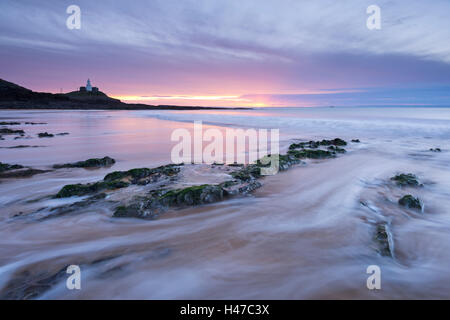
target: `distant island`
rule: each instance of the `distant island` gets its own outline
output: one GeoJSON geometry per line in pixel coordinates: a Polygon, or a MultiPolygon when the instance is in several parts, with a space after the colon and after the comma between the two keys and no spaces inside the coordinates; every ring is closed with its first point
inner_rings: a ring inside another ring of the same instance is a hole
{"type": "Polygon", "coordinates": [[[95,87],[90,87],[90,80],[86,87],[80,87],[80,90],[67,93],[56,94],[40,92],[36,92],[13,83],[0,79],[0,109],[57,109],[80,110],[192,110],[215,109],[251,109],[249,108],[235,108],[213,107],[187,106],[161,105],[133,104],[125,103],[119,100],[109,97],[95,87]]]}

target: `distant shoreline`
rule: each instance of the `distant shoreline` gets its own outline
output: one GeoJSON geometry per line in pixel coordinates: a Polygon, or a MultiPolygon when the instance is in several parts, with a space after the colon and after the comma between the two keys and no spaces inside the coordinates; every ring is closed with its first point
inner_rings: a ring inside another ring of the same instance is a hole
{"type": "Polygon", "coordinates": [[[244,107],[212,107],[190,106],[174,106],[170,105],[166,106],[139,105],[129,104],[123,103],[123,105],[117,107],[105,106],[83,106],[77,107],[65,106],[61,106],[38,105],[39,106],[26,105],[10,106],[0,105],[0,110],[4,111],[9,110],[58,110],[91,111],[115,111],[138,110],[176,110],[184,111],[191,110],[251,110],[254,108],[244,107]]]}
{"type": "Polygon", "coordinates": [[[13,83],[0,79],[0,110],[5,110],[9,109],[14,110],[110,110],[203,110],[252,109],[253,108],[238,107],[234,108],[218,107],[184,106],[166,105],[129,104],[108,96],[99,90],[90,92],[84,91],[76,91],[56,94],[41,92],[36,92],[13,83]]]}

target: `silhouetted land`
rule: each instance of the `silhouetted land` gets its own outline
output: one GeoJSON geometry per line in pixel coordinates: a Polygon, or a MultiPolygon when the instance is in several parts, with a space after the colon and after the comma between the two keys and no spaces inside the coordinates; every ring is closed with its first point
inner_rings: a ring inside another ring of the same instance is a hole
{"type": "MultiPolygon", "coordinates": [[[[215,109],[230,109],[230,108],[212,107],[188,106],[160,105],[132,104],[124,103],[120,100],[111,98],[102,92],[82,92],[76,91],[67,93],[55,94],[50,93],[36,92],[13,83],[0,79],[0,109],[57,109],[80,110],[173,110],[192,110],[215,109]]],[[[232,108],[233,109],[249,109],[247,108],[232,108]]]]}

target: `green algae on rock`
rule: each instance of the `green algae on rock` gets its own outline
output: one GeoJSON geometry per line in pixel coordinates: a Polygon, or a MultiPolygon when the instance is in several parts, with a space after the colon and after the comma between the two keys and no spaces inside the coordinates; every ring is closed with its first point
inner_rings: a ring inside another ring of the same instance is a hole
{"type": "Polygon", "coordinates": [[[3,172],[11,170],[21,169],[24,168],[22,165],[16,164],[9,164],[0,162],[0,173],[3,172]]]}
{"type": "Polygon", "coordinates": [[[422,201],[418,198],[411,195],[406,195],[403,197],[398,201],[399,205],[404,206],[408,208],[415,209],[422,211],[424,206],[423,205],[422,201]]]}
{"type": "Polygon", "coordinates": [[[420,186],[418,179],[419,178],[415,175],[410,173],[406,174],[399,174],[391,178],[391,180],[396,182],[396,184],[403,187],[404,186],[411,186],[415,187],[416,186],[420,186]]]}
{"type": "Polygon", "coordinates": [[[105,181],[109,181],[129,178],[133,183],[137,183],[140,180],[148,177],[155,174],[160,174],[168,176],[174,176],[178,174],[180,170],[179,166],[183,164],[170,164],[168,165],[162,166],[155,168],[150,169],[148,168],[137,168],[126,171],[115,171],[105,176],[104,179],[105,181]]]}
{"type": "Polygon", "coordinates": [[[56,195],[55,198],[63,198],[75,196],[81,196],[98,192],[105,190],[110,190],[128,187],[129,183],[122,181],[102,181],[93,183],[85,184],[73,184],[64,186],[56,195]]]}
{"type": "Polygon", "coordinates": [[[114,159],[107,156],[106,157],[100,158],[93,158],[83,161],[79,161],[74,163],[60,164],[53,165],[53,168],[57,169],[60,168],[94,168],[108,166],[114,165],[115,161],[114,159]]]}
{"type": "Polygon", "coordinates": [[[64,186],[55,197],[58,198],[62,198],[74,196],[80,196],[99,192],[105,190],[110,190],[128,187],[131,184],[135,184],[144,185],[156,181],[163,176],[167,176],[169,177],[177,174],[181,170],[175,165],[172,164],[152,169],[146,168],[138,168],[125,171],[116,171],[106,175],[102,181],[85,184],[73,184],[64,186]]]}
{"type": "Polygon", "coordinates": [[[319,149],[303,149],[301,150],[290,150],[289,149],[288,154],[293,156],[297,158],[298,159],[325,159],[334,158],[336,154],[332,152],[319,149]]]}

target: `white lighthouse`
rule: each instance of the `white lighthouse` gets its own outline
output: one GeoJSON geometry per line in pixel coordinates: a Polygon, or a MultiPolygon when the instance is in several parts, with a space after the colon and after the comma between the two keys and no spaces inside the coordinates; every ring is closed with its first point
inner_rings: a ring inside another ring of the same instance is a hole
{"type": "Polygon", "coordinates": [[[92,87],[90,80],[89,78],[87,81],[87,83],[85,87],[80,87],[79,91],[82,92],[87,92],[98,93],[99,91],[98,87],[92,87]]]}
{"type": "Polygon", "coordinates": [[[86,91],[88,92],[92,92],[92,88],[91,83],[89,78],[87,81],[86,87],[86,91]]]}

